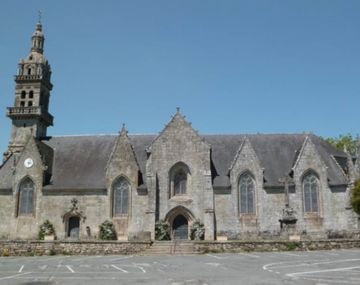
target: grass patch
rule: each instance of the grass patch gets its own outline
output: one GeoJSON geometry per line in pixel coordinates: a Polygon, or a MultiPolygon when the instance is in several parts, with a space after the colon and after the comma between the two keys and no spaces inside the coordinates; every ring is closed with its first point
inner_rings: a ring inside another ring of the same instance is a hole
{"type": "Polygon", "coordinates": [[[297,249],[301,248],[301,243],[299,242],[288,242],[284,243],[284,244],[287,251],[293,251],[297,249]]]}

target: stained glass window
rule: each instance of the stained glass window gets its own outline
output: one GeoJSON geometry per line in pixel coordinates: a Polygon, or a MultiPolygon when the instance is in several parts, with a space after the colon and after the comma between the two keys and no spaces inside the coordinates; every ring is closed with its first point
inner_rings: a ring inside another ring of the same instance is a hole
{"type": "Polygon", "coordinates": [[[307,212],[318,212],[319,210],[318,200],[319,182],[317,176],[313,173],[309,173],[304,177],[303,182],[304,202],[304,211],[307,212]]]}
{"type": "Polygon", "coordinates": [[[33,202],[34,196],[34,185],[33,181],[29,178],[25,178],[21,183],[19,189],[19,201],[18,214],[21,215],[25,215],[32,214],[34,210],[34,200],[33,202]]]}
{"type": "Polygon", "coordinates": [[[245,173],[240,177],[239,182],[239,212],[242,213],[254,213],[255,211],[255,206],[254,208],[255,200],[255,188],[254,181],[252,177],[249,173],[245,173]]]}
{"type": "Polygon", "coordinates": [[[117,179],[113,185],[113,215],[116,216],[127,214],[128,214],[129,202],[129,191],[130,187],[129,183],[125,178],[121,177],[122,178],[117,179]]]}

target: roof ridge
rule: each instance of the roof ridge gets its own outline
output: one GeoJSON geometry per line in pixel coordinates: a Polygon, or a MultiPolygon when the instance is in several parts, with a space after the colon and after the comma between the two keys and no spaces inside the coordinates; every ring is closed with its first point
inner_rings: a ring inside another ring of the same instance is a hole
{"type": "Polygon", "coordinates": [[[103,136],[115,136],[119,135],[115,133],[112,133],[108,134],[81,134],[65,135],[53,135],[49,137],[54,138],[71,137],[83,137],[100,136],[98,137],[103,136]]]}

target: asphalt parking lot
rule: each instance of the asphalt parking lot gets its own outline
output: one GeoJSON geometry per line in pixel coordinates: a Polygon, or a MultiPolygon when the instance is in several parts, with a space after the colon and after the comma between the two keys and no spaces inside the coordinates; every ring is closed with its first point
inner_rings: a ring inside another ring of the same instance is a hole
{"type": "Polygon", "coordinates": [[[335,251],[283,252],[256,253],[210,254],[186,256],[57,256],[31,257],[0,257],[0,285],[20,284],[25,285],[36,284],[40,285],[61,284],[153,284],[183,285],[238,284],[313,284],[317,285],[334,284],[360,284],[360,250],[339,250],[335,251]]]}

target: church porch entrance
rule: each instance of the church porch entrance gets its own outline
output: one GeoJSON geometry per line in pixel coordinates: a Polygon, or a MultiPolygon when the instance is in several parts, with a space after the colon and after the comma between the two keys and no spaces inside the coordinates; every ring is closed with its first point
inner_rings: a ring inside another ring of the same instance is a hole
{"type": "Polygon", "coordinates": [[[189,236],[188,224],[188,220],[182,215],[178,215],[174,220],[173,222],[172,229],[172,233],[173,239],[178,240],[187,240],[189,236]]]}
{"type": "Polygon", "coordinates": [[[190,230],[191,226],[195,220],[194,215],[186,208],[182,206],[177,206],[169,211],[165,217],[165,222],[166,220],[169,224],[171,229],[170,235],[172,240],[189,240],[190,238],[190,230]]]}

